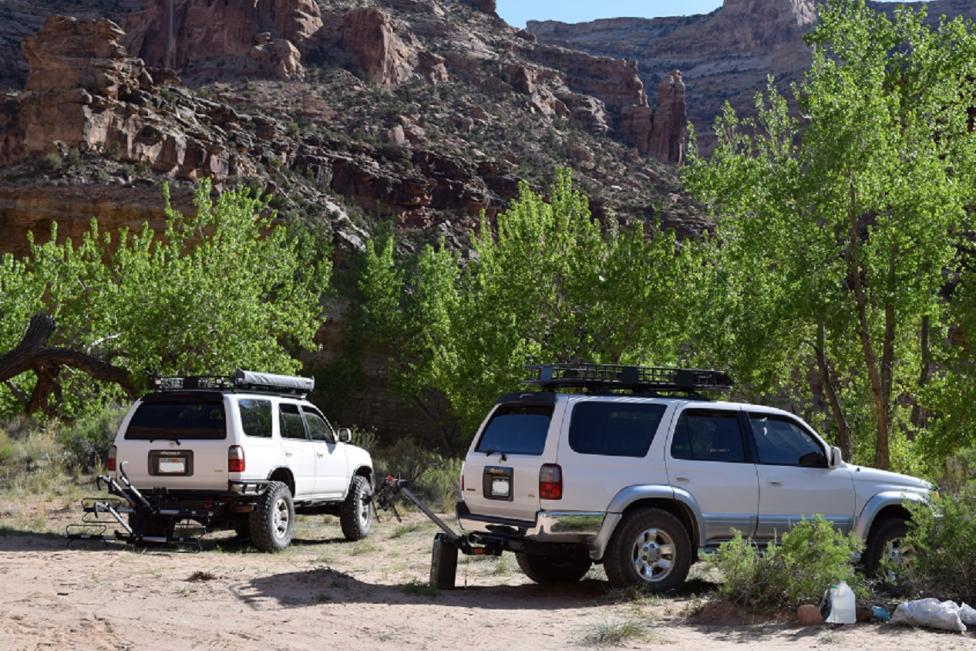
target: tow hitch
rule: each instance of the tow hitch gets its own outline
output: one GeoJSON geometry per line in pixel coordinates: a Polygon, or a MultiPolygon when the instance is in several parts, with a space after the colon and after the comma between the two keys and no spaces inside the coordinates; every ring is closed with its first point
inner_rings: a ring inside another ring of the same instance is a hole
{"type": "Polygon", "coordinates": [[[130,482],[125,470],[126,462],[119,464],[119,482],[107,475],[96,477],[96,489],[107,491],[111,496],[84,498],[81,502],[83,514],[82,523],[67,525],[64,535],[70,540],[107,540],[109,528],[113,528],[114,539],[130,544],[161,543],[190,544],[199,547],[199,539],[208,529],[214,515],[213,511],[199,508],[169,508],[155,500],[150,500],[130,482]],[[199,527],[187,526],[180,523],[187,520],[193,520],[200,523],[199,527]],[[122,516],[136,513],[135,523],[122,516]],[[153,528],[152,524],[161,522],[166,526],[153,528]]]}
{"type": "Polygon", "coordinates": [[[382,509],[392,511],[397,520],[401,520],[395,501],[398,496],[403,496],[441,529],[441,533],[436,534],[433,543],[430,574],[430,584],[433,588],[445,590],[455,589],[458,554],[500,556],[504,550],[504,546],[493,540],[487,540],[482,544],[472,544],[477,542],[472,535],[465,536],[457,533],[407,487],[409,482],[389,475],[378,489],[374,497],[377,506],[382,509]]]}

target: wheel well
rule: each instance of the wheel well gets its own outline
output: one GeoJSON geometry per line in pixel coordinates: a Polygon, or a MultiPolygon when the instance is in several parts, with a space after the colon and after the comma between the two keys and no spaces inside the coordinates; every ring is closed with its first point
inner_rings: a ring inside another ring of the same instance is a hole
{"type": "Polygon", "coordinates": [[[291,471],[286,468],[278,468],[271,473],[268,480],[284,482],[287,485],[293,496],[295,495],[295,482],[291,471]]]}
{"type": "Polygon", "coordinates": [[[640,508],[651,507],[660,509],[668,512],[675,516],[682,523],[689,535],[692,544],[692,548],[697,556],[697,552],[700,542],[700,533],[697,528],[694,516],[688,507],[680,502],[669,499],[641,499],[627,506],[622,516],[625,517],[632,511],[640,508]]]}
{"type": "Polygon", "coordinates": [[[872,523],[866,539],[869,540],[879,525],[885,520],[898,519],[907,521],[911,520],[911,514],[907,508],[901,504],[891,504],[881,509],[876,515],[872,523]]]}

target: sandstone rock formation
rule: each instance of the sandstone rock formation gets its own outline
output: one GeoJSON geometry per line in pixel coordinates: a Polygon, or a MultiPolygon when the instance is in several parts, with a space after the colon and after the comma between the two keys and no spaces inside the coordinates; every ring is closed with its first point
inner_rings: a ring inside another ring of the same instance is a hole
{"type": "Polygon", "coordinates": [[[471,6],[479,11],[493,16],[497,15],[497,4],[496,0],[461,0],[466,4],[471,6]]]}
{"type": "MultiPolygon", "coordinates": [[[[700,143],[707,149],[713,141],[712,122],[728,99],[739,112],[747,114],[752,111],[754,94],[765,87],[767,77],[771,74],[784,83],[797,80],[810,61],[810,52],[802,37],[815,23],[818,0],[725,0],[721,9],[706,15],[651,19],[629,18],[607,19],[571,25],[552,21],[530,22],[527,29],[543,43],[567,47],[597,55],[639,61],[639,75],[649,84],[667,83],[672,70],[681,68],[689,100],[687,106],[689,118],[696,128],[700,143]]],[[[976,4],[963,0],[934,0],[926,3],[931,22],[943,14],[976,18],[976,4]]],[[[646,133],[646,111],[636,102],[625,120],[634,124],[635,142],[641,142],[646,133]]],[[[878,10],[891,11],[897,3],[872,3],[878,10]]]]}
{"type": "MultiPolygon", "coordinates": [[[[397,85],[410,77],[417,65],[417,49],[404,41],[396,32],[391,17],[373,6],[349,11],[343,16],[338,35],[338,48],[349,57],[368,80],[383,86],[397,85]]],[[[433,71],[437,66],[433,64],[432,74],[441,75],[447,72],[433,71]]]]}
{"type": "Polygon", "coordinates": [[[145,10],[130,17],[126,23],[128,32],[127,45],[134,54],[144,59],[149,66],[180,70],[203,61],[220,60],[239,65],[241,73],[253,72],[246,66],[248,58],[264,63],[268,71],[286,79],[300,75],[300,56],[297,51],[323,26],[321,13],[315,0],[252,0],[245,2],[229,2],[209,0],[147,0],[145,10]]]}

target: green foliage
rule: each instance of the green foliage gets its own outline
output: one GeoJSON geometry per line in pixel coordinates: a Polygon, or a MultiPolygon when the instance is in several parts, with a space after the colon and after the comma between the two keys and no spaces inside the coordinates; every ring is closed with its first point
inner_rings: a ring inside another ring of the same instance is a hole
{"type": "Polygon", "coordinates": [[[917,594],[972,603],[976,602],[976,549],[973,544],[976,539],[976,485],[971,485],[956,495],[946,495],[936,500],[933,508],[923,504],[908,504],[912,515],[908,533],[901,545],[909,560],[891,569],[896,572],[898,583],[904,585],[917,594]]]}
{"type": "Polygon", "coordinates": [[[960,268],[959,246],[976,190],[976,137],[968,127],[968,113],[976,82],[970,71],[976,59],[976,39],[961,21],[943,22],[934,30],[923,23],[924,13],[898,8],[892,19],[857,0],[838,0],[824,6],[809,41],[816,46],[811,70],[793,90],[797,112],[772,84],[757,100],[755,118],[740,118],[729,107],[716,122],[717,148],[710,159],[693,154],[685,176],[688,186],[719,218],[697,330],[703,359],[729,366],[756,397],[784,396],[801,405],[816,397],[829,404],[832,391],[838,405],[813,420],[830,427],[846,454],[887,468],[895,435],[923,432],[926,420],[919,408],[939,359],[948,354],[943,345],[950,322],[942,292],[947,272],[960,268]]]}
{"type": "MultiPolygon", "coordinates": [[[[7,350],[17,343],[33,312],[46,311],[58,321],[57,344],[107,355],[141,381],[147,368],[162,373],[227,373],[237,367],[252,367],[273,372],[294,373],[301,365],[294,353],[314,347],[313,336],[322,322],[321,295],[327,288],[331,272],[329,260],[312,231],[284,226],[268,208],[267,200],[244,189],[225,192],[212,199],[210,181],[201,181],[194,191],[194,213],[185,216],[170,205],[167,189],[166,228],[161,237],[147,225],[135,235],[124,231],[115,237],[101,232],[96,221],[77,245],[68,240],[60,243],[56,224],[47,243],[39,244],[30,239],[30,255],[22,261],[7,255],[0,259],[0,350],[7,350]]],[[[118,395],[110,388],[96,386],[86,377],[63,373],[60,380],[66,401],[57,408],[69,417],[96,409],[118,395]]],[[[1,403],[11,410],[14,403],[7,389],[0,389],[1,403]]],[[[21,378],[22,388],[29,388],[30,378],[21,378]]]]}
{"type": "Polygon", "coordinates": [[[648,237],[640,227],[621,229],[613,221],[605,227],[592,217],[587,200],[574,186],[569,172],[560,172],[546,199],[523,186],[518,200],[492,224],[485,218],[472,239],[472,256],[462,264],[458,256],[444,247],[427,246],[415,259],[402,265],[395,258],[393,241],[368,246],[360,289],[364,297],[364,324],[390,352],[391,369],[404,396],[419,396],[431,388],[445,396],[461,424],[460,436],[449,443],[454,452],[464,447],[469,433],[498,394],[518,388],[526,364],[544,361],[583,360],[601,362],[673,362],[677,357],[687,310],[687,296],[698,270],[692,246],[679,247],[673,235],[653,233],[648,237]]]}
{"type": "Polygon", "coordinates": [[[781,542],[771,544],[763,553],[737,531],[733,539],[721,545],[716,557],[716,564],[725,578],[719,589],[723,598],[747,609],[755,611],[766,611],[794,607],[802,603],[818,603],[827,588],[844,580],[856,591],[865,594],[863,580],[854,572],[853,559],[862,544],[853,534],[843,535],[821,516],[812,519],[801,522],[783,536],[781,542]]]}
{"type": "Polygon", "coordinates": [[[446,458],[427,448],[421,446],[408,439],[400,438],[395,444],[376,453],[374,459],[377,476],[395,475],[409,481],[411,490],[428,501],[443,512],[452,512],[459,497],[459,478],[462,463],[460,459],[446,458]]]}
{"type": "Polygon", "coordinates": [[[84,471],[92,471],[99,467],[107,457],[109,448],[113,442],[119,426],[127,411],[126,407],[107,406],[104,410],[93,413],[87,413],[73,422],[60,428],[57,438],[59,443],[63,446],[68,463],[71,468],[84,471]]]}

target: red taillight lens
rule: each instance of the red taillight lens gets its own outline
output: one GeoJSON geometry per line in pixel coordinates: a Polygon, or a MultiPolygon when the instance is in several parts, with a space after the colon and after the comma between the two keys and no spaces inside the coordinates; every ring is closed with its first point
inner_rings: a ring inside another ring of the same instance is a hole
{"type": "Polygon", "coordinates": [[[228,453],[228,471],[238,473],[245,471],[245,457],[243,447],[234,445],[230,447],[228,453]]]}
{"type": "Polygon", "coordinates": [[[111,472],[115,472],[117,468],[117,447],[113,444],[109,449],[107,461],[106,466],[107,470],[111,472]]]}
{"type": "Polygon", "coordinates": [[[553,500],[559,500],[562,496],[562,477],[561,466],[554,464],[545,464],[540,468],[539,483],[539,495],[540,499],[553,500]]]}

